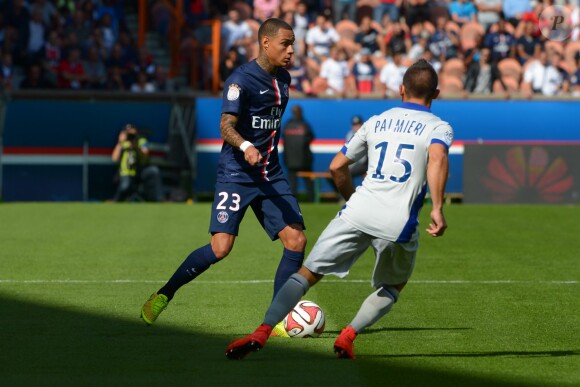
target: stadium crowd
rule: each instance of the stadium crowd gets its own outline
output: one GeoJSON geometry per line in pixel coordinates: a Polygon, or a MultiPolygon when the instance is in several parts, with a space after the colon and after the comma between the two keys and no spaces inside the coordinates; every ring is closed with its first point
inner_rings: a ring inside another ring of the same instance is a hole
{"type": "Polygon", "coordinates": [[[282,18],[294,27],[296,36],[295,59],[290,69],[293,79],[293,90],[308,95],[339,97],[398,97],[398,86],[407,67],[419,58],[426,58],[439,71],[442,94],[494,94],[507,97],[517,92],[526,97],[535,94],[549,96],[580,95],[580,11],[577,0],[555,2],[551,0],[381,0],[255,0],[231,2],[212,2],[211,9],[205,13],[202,1],[195,1],[197,13],[192,13],[197,20],[214,12],[221,14],[224,21],[222,35],[226,54],[221,65],[222,82],[237,65],[257,55],[257,29],[262,21],[273,16],[282,18]],[[541,16],[543,11],[554,5],[564,7],[570,35],[567,39],[560,41],[546,39],[539,28],[550,28],[541,16]]]}
{"type": "MultiPolygon", "coordinates": [[[[261,22],[270,17],[280,17],[293,26],[296,37],[294,61],[289,69],[293,77],[292,89],[297,94],[324,97],[398,97],[398,86],[407,67],[419,58],[426,58],[438,70],[442,95],[492,94],[508,97],[516,93],[525,96],[580,96],[580,8],[576,0],[260,0],[185,0],[187,26],[183,34],[183,52],[191,49],[190,41],[199,37],[199,21],[218,17],[222,19],[222,60],[220,64],[220,76],[222,83],[236,67],[257,56],[257,31],[261,22]],[[543,10],[554,5],[565,7],[571,35],[563,41],[547,40],[541,32],[543,10]]],[[[4,89],[56,88],[61,89],[127,90],[137,92],[163,91],[168,89],[166,70],[156,64],[151,55],[136,45],[135,38],[127,27],[124,12],[127,7],[136,11],[136,1],[104,0],[11,0],[0,2],[0,81],[4,89]],[[14,82],[15,66],[25,70],[22,81],[14,82]]],[[[163,0],[149,0],[151,27],[164,39],[169,36],[171,13],[163,0]]]]}
{"type": "Polygon", "coordinates": [[[136,92],[148,92],[166,89],[165,70],[155,64],[151,55],[138,48],[125,22],[124,10],[128,3],[134,7],[136,2],[122,2],[118,0],[9,0],[0,3],[0,38],[1,62],[0,81],[4,90],[25,89],[50,89],[75,90],[82,89],[105,90],[126,90],[136,92]],[[25,75],[18,80],[15,76],[19,67],[25,75]]]}

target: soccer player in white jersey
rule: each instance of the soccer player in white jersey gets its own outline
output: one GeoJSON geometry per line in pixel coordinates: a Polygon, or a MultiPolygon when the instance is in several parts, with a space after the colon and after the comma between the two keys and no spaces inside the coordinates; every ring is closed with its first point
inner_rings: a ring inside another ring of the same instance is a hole
{"type": "Polygon", "coordinates": [[[371,283],[376,290],[366,298],[353,320],[345,327],[333,345],[338,358],[355,359],[353,341],[357,334],[373,324],[390,311],[413,271],[418,243],[418,218],[428,186],[432,199],[431,222],[426,230],[433,237],[442,236],[447,226],[443,212],[443,199],[448,173],[448,150],[453,140],[453,131],[450,125],[430,112],[431,102],[439,95],[437,74],[428,62],[422,59],[406,70],[400,90],[403,104],[369,119],[345,145],[331,162],[330,169],[337,187],[348,202],[322,233],[301,269],[284,284],[270,305],[262,325],[253,333],[230,344],[226,350],[226,357],[238,360],[264,346],[274,326],[290,312],[303,295],[326,274],[333,274],[341,278],[347,275],[351,267],[369,247],[373,248],[376,260],[371,283]],[[368,155],[368,170],[362,185],[355,190],[348,166],[365,155],[368,155]]]}

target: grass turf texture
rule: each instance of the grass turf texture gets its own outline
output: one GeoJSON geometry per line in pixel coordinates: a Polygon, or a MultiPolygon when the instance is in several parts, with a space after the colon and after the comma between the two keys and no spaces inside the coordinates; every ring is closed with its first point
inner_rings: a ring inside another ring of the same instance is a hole
{"type": "MultiPolygon", "coordinates": [[[[1,204],[0,209],[0,308],[2,385],[173,385],[203,386],[210,385],[395,386],[549,386],[580,385],[580,266],[578,262],[580,247],[580,207],[548,206],[479,206],[453,205],[445,209],[450,230],[443,239],[433,239],[423,231],[415,274],[391,313],[356,339],[356,361],[335,360],[332,350],[333,340],[371,290],[369,280],[374,261],[368,252],[353,269],[345,282],[328,276],[304,297],[320,304],[327,315],[326,332],[318,339],[271,339],[265,349],[240,362],[227,361],[223,352],[231,340],[249,333],[260,323],[272,293],[272,279],[281,254],[280,242],[271,243],[250,212],[246,218],[232,255],[178,292],[177,296],[154,326],[146,327],[138,317],[141,304],[164,283],[191,250],[206,243],[210,205],[88,204],[1,204]]],[[[302,205],[308,228],[309,248],[337,210],[336,204],[302,205]]],[[[421,231],[427,226],[429,205],[422,213],[421,231]]]]}

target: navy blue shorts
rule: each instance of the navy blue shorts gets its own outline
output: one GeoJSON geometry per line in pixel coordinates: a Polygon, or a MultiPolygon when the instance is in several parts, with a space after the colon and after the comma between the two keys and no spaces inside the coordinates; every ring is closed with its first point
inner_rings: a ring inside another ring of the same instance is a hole
{"type": "Polygon", "coordinates": [[[237,236],[240,224],[248,207],[251,207],[262,226],[272,240],[278,239],[278,233],[288,225],[293,224],[301,224],[305,230],[303,218],[297,200],[293,195],[286,180],[279,180],[274,182],[261,184],[251,183],[216,183],[214,201],[212,205],[212,211],[209,233],[226,233],[237,236]]]}

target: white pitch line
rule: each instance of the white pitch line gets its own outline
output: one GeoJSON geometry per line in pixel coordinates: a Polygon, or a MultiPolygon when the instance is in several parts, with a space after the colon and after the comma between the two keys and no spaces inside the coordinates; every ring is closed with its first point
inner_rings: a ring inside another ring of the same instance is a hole
{"type": "MultiPolygon", "coordinates": [[[[132,280],[128,279],[110,280],[85,280],[65,279],[43,280],[20,280],[0,279],[0,284],[93,284],[121,284],[125,283],[132,284],[160,283],[164,283],[167,281],[157,280],[132,280]]],[[[519,280],[416,280],[409,282],[413,284],[565,284],[578,284],[580,281],[574,280],[545,280],[535,281],[531,280],[527,281],[519,280]]],[[[252,284],[273,283],[273,280],[239,280],[225,281],[217,280],[213,281],[197,280],[192,283],[203,284],[252,284]]],[[[370,283],[370,280],[323,280],[322,283],[370,283]]]]}

